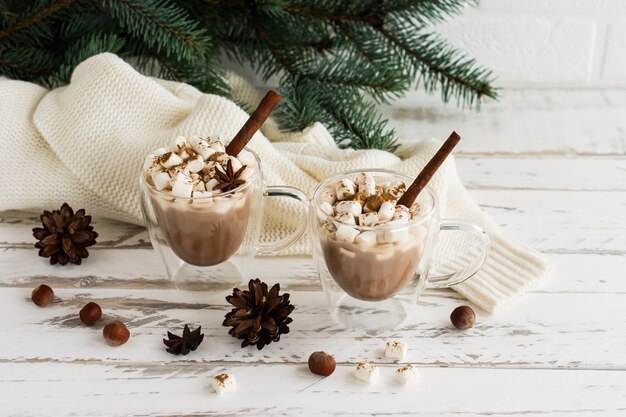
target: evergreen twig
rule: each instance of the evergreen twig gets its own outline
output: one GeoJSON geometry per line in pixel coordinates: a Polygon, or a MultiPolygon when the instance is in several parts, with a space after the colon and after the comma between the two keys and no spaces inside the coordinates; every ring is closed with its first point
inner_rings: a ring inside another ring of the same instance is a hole
{"type": "Polygon", "coordinates": [[[276,112],[279,123],[284,130],[299,130],[317,121],[326,125],[342,147],[383,149],[393,151],[397,146],[395,133],[381,116],[376,106],[401,96],[413,86],[421,86],[429,93],[440,91],[443,101],[455,98],[460,105],[477,107],[484,98],[497,98],[497,91],[492,84],[492,74],[430,31],[431,25],[461,12],[466,4],[476,4],[475,0],[282,0],[0,0],[0,75],[37,82],[47,86],[54,86],[69,82],[73,69],[84,59],[100,52],[111,52],[130,60],[142,71],[168,79],[186,82],[205,92],[223,95],[229,94],[222,67],[223,56],[253,68],[265,80],[277,76],[284,99],[276,112]]]}

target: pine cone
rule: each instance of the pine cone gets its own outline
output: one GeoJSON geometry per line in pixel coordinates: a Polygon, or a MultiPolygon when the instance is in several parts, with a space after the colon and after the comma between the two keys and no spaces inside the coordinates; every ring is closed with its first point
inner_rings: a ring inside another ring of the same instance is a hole
{"type": "Polygon", "coordinates": [[[95,244],[98,235],[90,224],[92,216],[86,216],[84,208],[75,213],[68,204],[64,203],[59,211],[44,211],[40,218],[44,227],[33,228],[33,236],[39,240],[34,246],[39,249],[39,256],[50,258],[50,264],[57,264],[66,265],[70,262],[77,265],[81,264],[83,258],[87,258],[89,254],[86,248],[95,244]]]}
{"type": "Polygon", "coordinates": [[[288,317],[295,307],[289,301],[289,293],[279,295],[280,287],[277,283],[268,291],[267,284],[263,283],[258,279],[248,281],[249,290],[242,290],[235,288],[232,295],[227,296],[226,300],[235,307],[232,311],[226,314],[223,326],[232,326],[228,333],[232,336],[243,340],[241,347],[256,345],[260,351],[265,345],[281,340],[279,335],[289,333],[288,324],[292,322],[292,318],[288,317]]]}

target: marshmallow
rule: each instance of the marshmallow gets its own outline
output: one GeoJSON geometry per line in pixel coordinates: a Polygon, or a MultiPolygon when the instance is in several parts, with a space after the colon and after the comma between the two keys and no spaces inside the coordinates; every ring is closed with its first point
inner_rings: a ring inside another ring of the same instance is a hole
{"type": "Polygon", "coordinates": [[[362,362],[357,365],[355,373],[355,377],[368,383],[373,382],[378,376],[379,372],[378,368],[375,364],[371,364],[362,362]]]}
{"type": "Polygon", "coordinates": [[[254,175],[254,169],[250,167],[252,166],[246,165],[246,167],[242,173],[240,174],[239,179],[246,181],[250,180],[254,175]]]}
{"type": "Polygon", "coordinates": [[[242,163],[240,162],[238,158],[231,156],[229,158],[230,163],[231,162],[233,170],[233,172],[237,172],[239,169],[243,167],[242,163]]]}
{"type": "Polygon", "coordinates": [[[162,155],[168,151],[164,148],[158,148],[158,149],[154,151],[146,157],[145,161],[144,162],[144,169],[153,169],[158,167],[160,171],[160,159],[161,155],[162,155]]]}
{"type": "Polygon", "coordinates": [[[320,195],[319,200],[323,202],[328,202],[329,204],[333,204],[337,201],[336,193],[334,189],[330,187],[326,187],[321,191],[320,195]]]}
{"type": "Polygon", "coordinates": [[[320,205],[320,210],[324,213],[329,216],[333,216],[334,212],[333,206],[330,203],[326,202],[322,202],[320,205]]]}
{"type": "Polygon", "coordinates": [[[218,152],[225,152],[225,147],[221,140],[218,138],[213,140],[213,139],[209,141],[211,148],[218,152]]]}
{"type": "Polygon", "coordinates": [[[335,209],[337,213],[350,213],[352,216],[357,217],[362,214],[362,206],[356,201],[351,200],[349,201],[341,201],[335,205],[335,209]]]}
{"type": "Polygon", "coordinates": [[[191,178],[187,175],[182,172],[178,172],[171,182],[172,186],[172,190],[171,194],[176,197],[183,198],[190,198],[192,193],[193,187],[193,182],[191,178]]]}
{"type": "Polygon", "coordinates": [[[355,243],[359,244],[359,245],[368,247],[375,246],[377,242],[377,233],[373,231],[367,231],[360,233],[355,239],[355,243]]]}
{"type": "Polygon", "coordinates": [[[416,369],[410,364],[409,364],[397,369],[395,373],[396,380],[401,384],[405,385],[418,382],[421,380],[420,376],[416,369]]]}
{"type": "Polygon", "coordinates": [[[355,184],[351,180],[347,179],[343,179],[337,183],[336,188],[336,194],[338,200],[345,200],[350,198],[354,196],[355,192],[355,184]]]}
{"type": "Polygon", "coordinates": [[[336,232],[336,239],[339,241],[354,242],[356,237],[359,235],[359,231],[352,227],[344,225],[338,225],[336,232]]]}
{"type": "Polygon", "coordinates": [[[177,136],[175,139],[174,143],[176,148],[180,149],[184,148],[187,144],[187,139],[183,136],[177,136]]]}
{"type": "Polygon", "coordinates": [[[359,218],[359,225],[362,226],[370,227],[379,222],[378,214],[375,212],[368,212],[370,213],[365,213],[360,215],[359,218]]]}
{"type": "Polygon", "coordinates": [[[228,393],[236,391],[237,387],[236,379],[232,374],[228,373],[223,373],[213,377],[212,382],[212,386],[214,390],[217,394],[221,394],[228,393]]]}
{"type": "Polygon", "coordinates": [[[411,219],[411,214],[409,210],[406,206],[402,205],[396,205],[394,214],[392,218],[392,220],[402,219],[409,220],[411,219]]]}
{"type": "Polygon", "coordinates": [[[404,182],[403,181],[399,181],[392,184],[386,189],[386,193],[397,199],[401,197],[404,193],[406,190],[406,186],[404,182]]]}
{"type": "Polygon", "coordinates": [[[402,219],[398,219],[396,220],[390,221],[384,224],[384,226],[395,226],[393,227],[384,227],[377,231],[378,233],[378,243],[388,243],[399,242],[404,240],[408,238],[409,230],[408,226],[402,227],[396,227],[399,225],[406,224],[408,220],[402,219]]]}
{"type": "Polygon", "coordinates": [[[216,162],[220,164],[226,164],[230,157],[229,155],[223,152],[217,151],[216,150],[209,158],[210,161],[212,161],[216,162]]]}
{"type": "Polygon", "coordinates": [[[168,174],[173,178],[180,172],[181,172],[187,176],[191,175],[190,174],[186,162],[182,164],[178,165],[171,168],[167,170],[168,174]]]}
{"type": "Polygon", "coordinates": [[[244,150],[243,150],[237,155],[237,159],[244,165],[249,166],[247,167],[252,167],[256,166],[257,162],[254,156],[251,152],[244,150]]]}
{"type": "Polygon", "coordinates": [[[408,349],[406,344],[400,341],[387,341],[386,343],[385,356],[388,358],[395,359],[400,361],[404,359],[405,356],[408,349]]]}
{"type": "Polygon", "coordinates": [[[169,169],[181,164],[184,162],[182,158],[180,156],[173,152],[167,152],[160,157],[160,162],[163,167],[167,169],[169,169]]]}
{"type": "Polygon", "coordinates": [[[168,187],[170,183],[170,177],[167,172],[163,171],[153,171],[151,175],[152,180],[156,189],[160,191],[168,187]]]}
{"type": "Polygon", "coordinates": [[[201,155],[197,154],[194,156],[190,157],[187,161],[187,167],[189,171],[193,173],[201,171],[204,167],[204,161],[201,155]]]}
{"type": "Polygon", "coordinates": [[[392,219],[395,212],[395,208],[393,204],[393,203],[386,201],[381,204],[379,211],[378,209],[378,217],[380,221],[388,221],[392,219]]]}
{"type": "Polygon", "coordinates": [[[203,192],[206,191],[205,183],[202,181],[194,181],[193,191],[195,196],[195,192],[199,191],[203,192]]]}
{"type": "Polygon", "coordinates": [[[336,215],[335,214],[335,219],[340,222],[352,225],[356,225],[356,222],[354,216],[353,216],[349,213],[340,213],[336,215]]]}
{"type": "Polygon", "coordinates": [[[207,182],[206,183],[206,190],[209,191],[213,190],[213,188],[219,184],[219,181],[216,179],[212,179],[207,182]]]}
{"type": "Polygon", "coordinates": [[[193,153],[193,151],[185,147],[179,152],[179,156],[184,160],[182,161],[186,161],[191,157],[191,153],[193,153]]]}
{"type": "Polygon", "coordinates": [[[203,159],[206,160],[215,152],[206,141],[198,137],[193,138],[189,139],[189,143],[193,150],[203,157],[203,159]]]}
{"type": "Polygon", "coordinates": [[[376,193],[376,185],[374,177],[369,173],[362,172],[357,175],[355,182],[358,187],[358,191],[364,195],[364,197],[368,197],[376,193]]]}

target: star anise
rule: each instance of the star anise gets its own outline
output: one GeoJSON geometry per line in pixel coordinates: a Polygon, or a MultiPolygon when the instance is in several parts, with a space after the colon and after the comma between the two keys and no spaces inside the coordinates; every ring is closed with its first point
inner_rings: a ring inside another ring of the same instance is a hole
{"type": "Polygon", "coordinates": [[[226,315],[222,326],[232,326],[228,333],[234,337],[243,340],[241,347],[256,345],[259,351],[266,345],[280,340],[280,335],[289,333],[288,324],[292,322],[292,318],[288,317],[295,307],[290,302],[288,293],[279,295],[280,288],[279,284],[275,284],[268,292],[268,285],[257,279],[249,281],[248,290],[242,290],[235,288],[232,295],[227,296],[226,300],[235,307],[226,315]]]}
{"type": "Polygon", "coordinates": [[[89,254],[86,248],[95,244],[98,236],[91,225],[91,216],[87,216],[84,209],[79,210],[75,213],[68,204],[64,203],[59,211],[55,210],[51,212],[46,210],[40,217],[43,227],[33,228],[33,235],[38,241],[34,246],[39,249],[39,256],[51,258],[49,263],[65,265],[69,262],[77,265],[81,264],[83,258],[87,258],[89,254]]]}
{"type": "Polygon", "coordinates": [[[185,324],[182,337],[175,335],[168,331],[167,334],[169,339],[163,339],[163,343],[168,347],[165,351],[177,355],[179,354],[186,355],[191,351],[195,351],[203,340],[205,334],[201,334],[201,326],[191,332],[187,324],[186,326],[185,324]]]}
{"type": "Polygon", "coordinates": [[[224,192],[232,190],[238,187],[246,182],[245,180],[239,178],[245,169],[247,165],[244,165],[239,169],[235,172],[234,171],[231,159],[227,163],[226,171],[225,172],[220,169],[215,170],[219,183],[212,190],[220,190],[224,192]]]}

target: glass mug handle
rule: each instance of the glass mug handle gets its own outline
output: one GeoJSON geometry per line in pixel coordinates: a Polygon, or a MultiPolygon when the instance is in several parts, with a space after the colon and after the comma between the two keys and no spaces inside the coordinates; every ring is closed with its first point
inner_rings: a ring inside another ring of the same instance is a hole
{"type": "MultiPolygon", "coordinates": [[[[303,235],[306,230],[307,225],[307,221],[303,221],[297,226],[296,230],[286,237],[276,241],[260,243],[259,246],[258,255],[271,255],[289,246],[298,240],[303,235]]],[[[308,198],[303,192],[296,188],[288,186],[267,186],[264,193],[264,197],[288,197],[297,200],[302,206],[305,213],[308,211],[308,198]]]]}
{"type": "Polygon", "coordinates": [[[480,253],[467,265],[460,270],[452,273],[428,278],[428,286],[432,288],[446,288],[463,282],[470,278],[480,270],[484,264],[487,258],[491,243],[490,238],[482,228],[475,224],[461,220],[446,220],[441,220],[440,231],[452,231],[468,233],[475,236],[480,239],[481,248],[480,253]]]}

